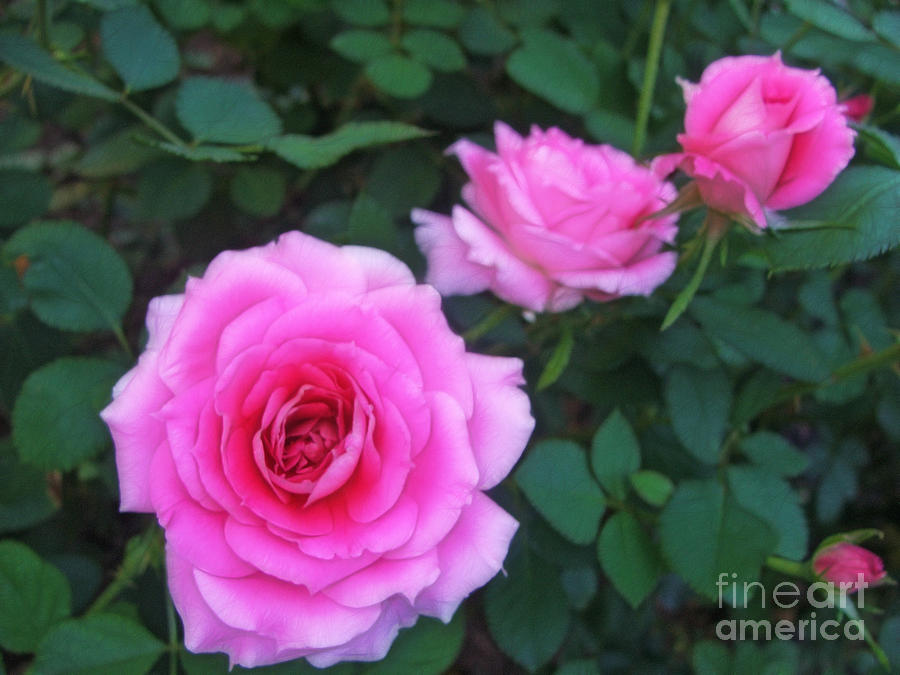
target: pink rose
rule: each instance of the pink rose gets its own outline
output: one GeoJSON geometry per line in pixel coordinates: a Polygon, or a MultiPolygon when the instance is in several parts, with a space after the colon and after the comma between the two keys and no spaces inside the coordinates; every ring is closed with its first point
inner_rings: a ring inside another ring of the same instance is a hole
{"type": "Polygon", "coordinates": [[[166,534],[169,589],[184,623],[186,647],[195,652],[226,651],[234,663],[249,667],[303,657],[320,667],[344,660],[382,659],[400,627],[412,625],[421,613],[448,621],[462,600],[498,572],[518,523],[482,493],[505,477],[522,452],[533,428],[519,360],[466,353],[463,340],[449,330],[435,289],[416,284],[407,266],[379,249],[337,247],[295,231],[267,246],[217,255],[202,277],[189,279],[184,294],[155,298],[147,310],[149,341],[136,366],[115,385],[112,402],[102,413],[115,441],[122,510],[155,512],[166,534]]]}
{"type": "Polygon", "coordinates": [[[624,295],[648,295],[671,274],[677,261],[675,252],[660,252],[664,244],[674,241],[677,215],[648,219],[675,197],[674,187],[656,178],[650,170],[637,166],[631,157],[609,146],[588,145],[554,127],[545,132],[534,126],[525,139],[500,121],[495,126],[497,153],[490,152],[467,140],[460,140],[447,151],[457,155],[471,180],[461,192],[470,209],[455,205],[451,217],[416,209],[411,219],[418,224],[415,238],[428,260],[427,280],[444,295],[473,294],[489,289],[505,301],[536,311],[563,311],[576,305],[585,297],[604,302],[624,295]]]}
{"type": "Polygon", "coordinates": [[[664,177],[679,167],[695,179],[703,199],[711,208],[727,213],[748,215],[761,229],[767,225],[763,208],[779,210],[801,205],[819,195],[848,163],[854,153],[853,142],[855,134],[849,127],[832,85],[819,72],[785,66],[777,53],[771,57],[753,56],[727,57],[710,64],[705,70],[698,84],[681,81],[686,103],[685,132],[677,137],[685,152],[659,157],[653,162],[654,169],[664,177]]]}
{"type": "Polygon", "coordinates": [[[858,590],[860,581],[873,586],[887,576],[881,558],[870,551],[849,542],[839,542],[819,550],[813,558],[812,565],[815,574],[826,581],[838,584],[853,584],[852,592],[858,590]]]}

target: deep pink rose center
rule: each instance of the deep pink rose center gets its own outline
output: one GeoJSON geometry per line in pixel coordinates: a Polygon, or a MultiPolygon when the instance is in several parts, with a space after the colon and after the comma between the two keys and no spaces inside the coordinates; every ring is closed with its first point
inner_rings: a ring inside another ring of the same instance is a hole
{"type": "Polygon", "coordinates": [[[372,420],[363,411],[370,408],[365,397],[348,374],[339,368],[317,367],[313,380],[299,384],[292,394],[284,386],[273,392],[262,418],[262,424],[254,440],[254,460],[260,472],[278,497],[285,502],[300,498],[304,503],[337,458],[348,453],[358,454],[359,439],[366,437],[366,428],[372,420]]]}

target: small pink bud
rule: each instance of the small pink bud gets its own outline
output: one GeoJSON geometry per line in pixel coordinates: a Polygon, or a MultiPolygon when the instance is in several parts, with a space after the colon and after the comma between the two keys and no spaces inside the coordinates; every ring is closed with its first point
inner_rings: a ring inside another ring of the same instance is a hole
{"type": "Polygon", "coordinates": [[[872,109],[874,104],[874,98],[867,94],[861,94],[842,101],[844,108],[845,115],[849,120],[860,123],[868,116],[872,109]]]}
{"type": "Polygon", "coordinates": [[[838,584],[853,584],[853,592],[857,591],[860,582],[864,582],[869,585],[873,585],[885,578],[886,572],[881,558],[870,551],[854,544],[847,542],[839,542],[818,551],[812,561],[813,572],[823,580],[838,584]]]}

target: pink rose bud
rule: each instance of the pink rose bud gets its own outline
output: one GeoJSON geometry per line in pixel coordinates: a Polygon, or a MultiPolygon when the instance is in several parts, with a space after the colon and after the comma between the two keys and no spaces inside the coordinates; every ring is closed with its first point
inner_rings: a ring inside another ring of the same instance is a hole
{"type": "Polygon", "coordinates": [[[193,652],[227,652],[232,664],[251,667],[304,657],[320,668],[342,660],[383,659],[399,630],[426,614],[448,622],[463,599],[499,572],[518,523],[483,493],[503,479],[520,456],[534,426],[519,359],[469,354],[440,311],[441,298],[431,286],[418,285],[406,265],[381,250],[354,246],[337,247],[299,232],[289,232],[267,246],[217,255],[200,278],[189,278],[184,293],[154,298],[146,314],[149,340],[136,366],[115,385],[112,402],[101,414],[111,431],[115,446],[122,510],[155,513],[165,532],[169,591],[184,624],[186,647],[193,652]]]}
{"type": "Polygon", "coordinates": [[[886,572],[881,558],[870,551],[864,548],[848,542],[839,542],[819,550],[814,557],[812,563],[814,573],[824,580],[837,584],[853,584],[853,591],[857,591],[860,580],[872,586],[886,577],[886,572]]]}
{"type": "Polygon", "coordinates": [[[675,239],[677,215],[648,218],[675,198],[675,190],[626,154],[606,145],[588,145],[556,128],[544,131],[534,126],[526,139],[499,121],[495,126],[497,153],[492,152],[463,139],[447,150],[458,157],[470,179],[461,192],[468,207],[455,206],[450,217],[419,209],[412,211],[412,220],[417,223],[416,241],[428,260],[427,281],[445,295],[477,293],[488,289],[504,300],[534,311],[562,311],[577,305],[585,297],[603,302],[625,295],[648,295],[671,274],[676,264],[676,254],[662,248],[675,239]]]}
{"type": "Polygon", "coordinates": [[[863,121],[870,113],[874,105],[874,98],[866,94],[861,94],[842,101],[844,108],[844,113],[849,120],[859,123],[863,121]]]}
{"type": "Polygon", "coordinates": [[[727,57],[710,64],[697,84],[681,82],[686,103],[685,132],[677,137],[685,152],[657,157],[652,166],[662,177],[679,168],[695,178],[703,199],[710,207],[725,213],[749,216],[761,229],[767,226],[764,209],[779,210],[802,205],[819,195],[848,163],[854,153],[853,142],[855,132],[849,127],[833,86],[817,71],[784,66],[779,53],[770,57],[754,56],[727,57]]]}

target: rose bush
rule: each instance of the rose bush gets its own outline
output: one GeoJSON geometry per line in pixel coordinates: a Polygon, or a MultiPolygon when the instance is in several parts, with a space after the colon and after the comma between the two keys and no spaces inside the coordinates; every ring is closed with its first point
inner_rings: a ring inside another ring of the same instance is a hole
{"type": "Polygon", "coordinates": [[[470,209],[456,205],[450,217],[416,208],[411,217],[417,223],[416,240],[428,260],[427,280],[445,295],[476,293],[488,289],[504,300],[535,311],[563,311],[576,305],[585,297],[604,302],[625,295],[647,295],[672,274],[677,254],[661,250],[676,237],[675,214],[649,219],[675,197],[674,188],[635,163],[630,156],[609,146],[586,144],[553,127],[545,132],[534,126],[526,139],[499,121],[495,125],[497,154],[464,139],[447,150],[458,157],[471,180],[461,192],[470,209]]]}
{"type": "Polygon", "coordinates": [[[467,354],[462,340],[451,332],[440,310],[440,296],[430,287],[416,284],[407,267],[390,255],[371,248],[334,246],[295,231],[267,246],[217,255],[201,278],[189,279],[184,294],[159,297],[150,302],[147,318],[149,341],[136,366],[115,385],[113,402],[101,413],[114,437],[123,511],[155,512],[166,533],[169,588],[184,623],[186,644],[192,651],[226,651],[234,664],[255,666],[304,656],[319,667],[344,659],[371,660],[382,658],[399,630],[424,613],[448,621],[463,598],[498,572],[518,523],[481,492],[503,479],[522,452],[534,425],[518,359],[467,354]]]}
{"type": "Polygon", "coordinates": [[[680,168],[695,179],[703,199],[710,207],[726,213],[748,215],[761,229],[767,225],[764,209],[779,210],[801,205],[819,195],[848,163],[854,154],[853,141],[855,134],[850,128],[833,86],[820,72],[785,66],[778,52],[770,57],[756,56],[726,57],[712,63],[704,71],[698,84],[681,81],[686,104],[685,132],[677,137],[684,151],[656,158],[653,167],[663,177],[680,168]]]}

